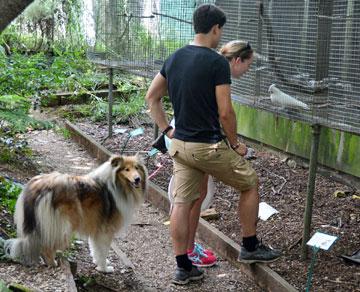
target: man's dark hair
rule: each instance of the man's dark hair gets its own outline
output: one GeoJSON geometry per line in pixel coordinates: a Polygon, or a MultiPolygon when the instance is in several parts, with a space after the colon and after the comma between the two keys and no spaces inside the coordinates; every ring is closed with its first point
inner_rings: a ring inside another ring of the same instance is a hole
{"type": "Polygon", "coordinates": [[[204,4],[200,6],[194,11],[193,17],[193,21],[194,29],[196,34],[200,33],[204,33],[205,34],[209,32],[214,25],[219,25],[219,29],[220,28],[224,25],[226,21],[226,17],[224,12],[218,7],[214,5],[210,4],[204,4]]]}

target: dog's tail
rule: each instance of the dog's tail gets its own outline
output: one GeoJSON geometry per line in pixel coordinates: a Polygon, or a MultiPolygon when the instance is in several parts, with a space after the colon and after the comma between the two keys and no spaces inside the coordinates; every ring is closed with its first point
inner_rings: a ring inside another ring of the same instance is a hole
{"type": "Polygon", "coordinates": [[[4,245],[4,253],[5,257],[14,261],[19,262],[26,265],[30,265],[35,264],[38,262],[40,255],[40,249],[38,244],[35,244],[36,238],[31,239],[29,237],[25,238],[17,238],[5,240],[4,245]]]}
{"type": "Polygon", "coordinates": [[[41,248],[40,236],[37,230],[36,217],[35,213],[37,208],[35,204],[28,204],[25,208],[24,201],[25,203],[26,186],[25,188],[18,198],[16,204],[15,209],[14,220],[17,227],[17,234],[18,238],[11,239],[4,241],[4,251],[5,257],[24,264],[29,265],[36,264],[39,260],[41,248]]]}
{"type": "Polygon", "coordinates": [[[71,226],[68,220],[61,217],[59,210],[55,209],[52,203],[53,195],[53,191],[47,191],[36,195],[30,192],[25,188],[19,197],[16,204],[14,218],[17,228],[17,234],[18,238],[9,241],[8,246],[8,256],[13,259],[28,265],[38,262],[40,255],[44,252],[56,252],[57,249],[61,249],[68,244],[71,237],[71,226]]]}

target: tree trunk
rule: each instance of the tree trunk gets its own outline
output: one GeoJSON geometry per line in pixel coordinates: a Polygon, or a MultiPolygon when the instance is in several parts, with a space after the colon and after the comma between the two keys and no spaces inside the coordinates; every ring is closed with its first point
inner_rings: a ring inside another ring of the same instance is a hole
{"type": "Polygon", "coordinates": [[[29,4],[33,2],[33,0],[0,0],[0,33],[6,28],[8,24],[10,24],[12,20],[14,20],[29,4]]]}

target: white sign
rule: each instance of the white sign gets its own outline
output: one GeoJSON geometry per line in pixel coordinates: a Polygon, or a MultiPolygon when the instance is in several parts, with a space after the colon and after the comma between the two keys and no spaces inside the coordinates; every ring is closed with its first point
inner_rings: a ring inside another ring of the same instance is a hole
{"type": "Polygon", "coordinates": [[[337,238],[338,237],[319,232],[316,232],[312,237],[307,243],[307,245],[312,246],[318,248],[320,248],[324,250],[328,250],[331,246],[337,239],[337,238]]]}
{"type": "Polygon", "coordinates": [[[126,132],[128,130],[124,128],[117,128],[119,129],[115,129],[114,132],[116,134],[122,134],[126,132]]]}
{"type": "Polygon", "coordinates": [[[138,135],[142,135],[144,132],[145,131],[141,128],[138,128],[130,132],[130,136],[133,137],[138,135]]]}
{"type": "Polygon", "coordinates": [[[278,211],[266,203],[265,202],[261,202],[259,205],[259,218],[264,221],[265,221],[274,214],[279,213],[278,211]]]}

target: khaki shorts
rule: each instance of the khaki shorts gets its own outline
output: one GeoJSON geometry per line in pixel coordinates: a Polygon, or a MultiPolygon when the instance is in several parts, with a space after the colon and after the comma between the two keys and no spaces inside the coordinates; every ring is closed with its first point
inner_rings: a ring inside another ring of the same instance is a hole
{"type": "Polygon", "coordinates": [[[209,174],[228,185],[232,186],[239,191],[246,191],[256,186],[258,182],[258,177],[248,161],[234,151],[223,141],[216,143],[204,143],[186,142],[173,138],[169,152],[174,162],[174,175],[175,181],[173,197],[175,203],[186,203],[195,200],[200,197],[199,188],[204,174],[209,174]]]}

